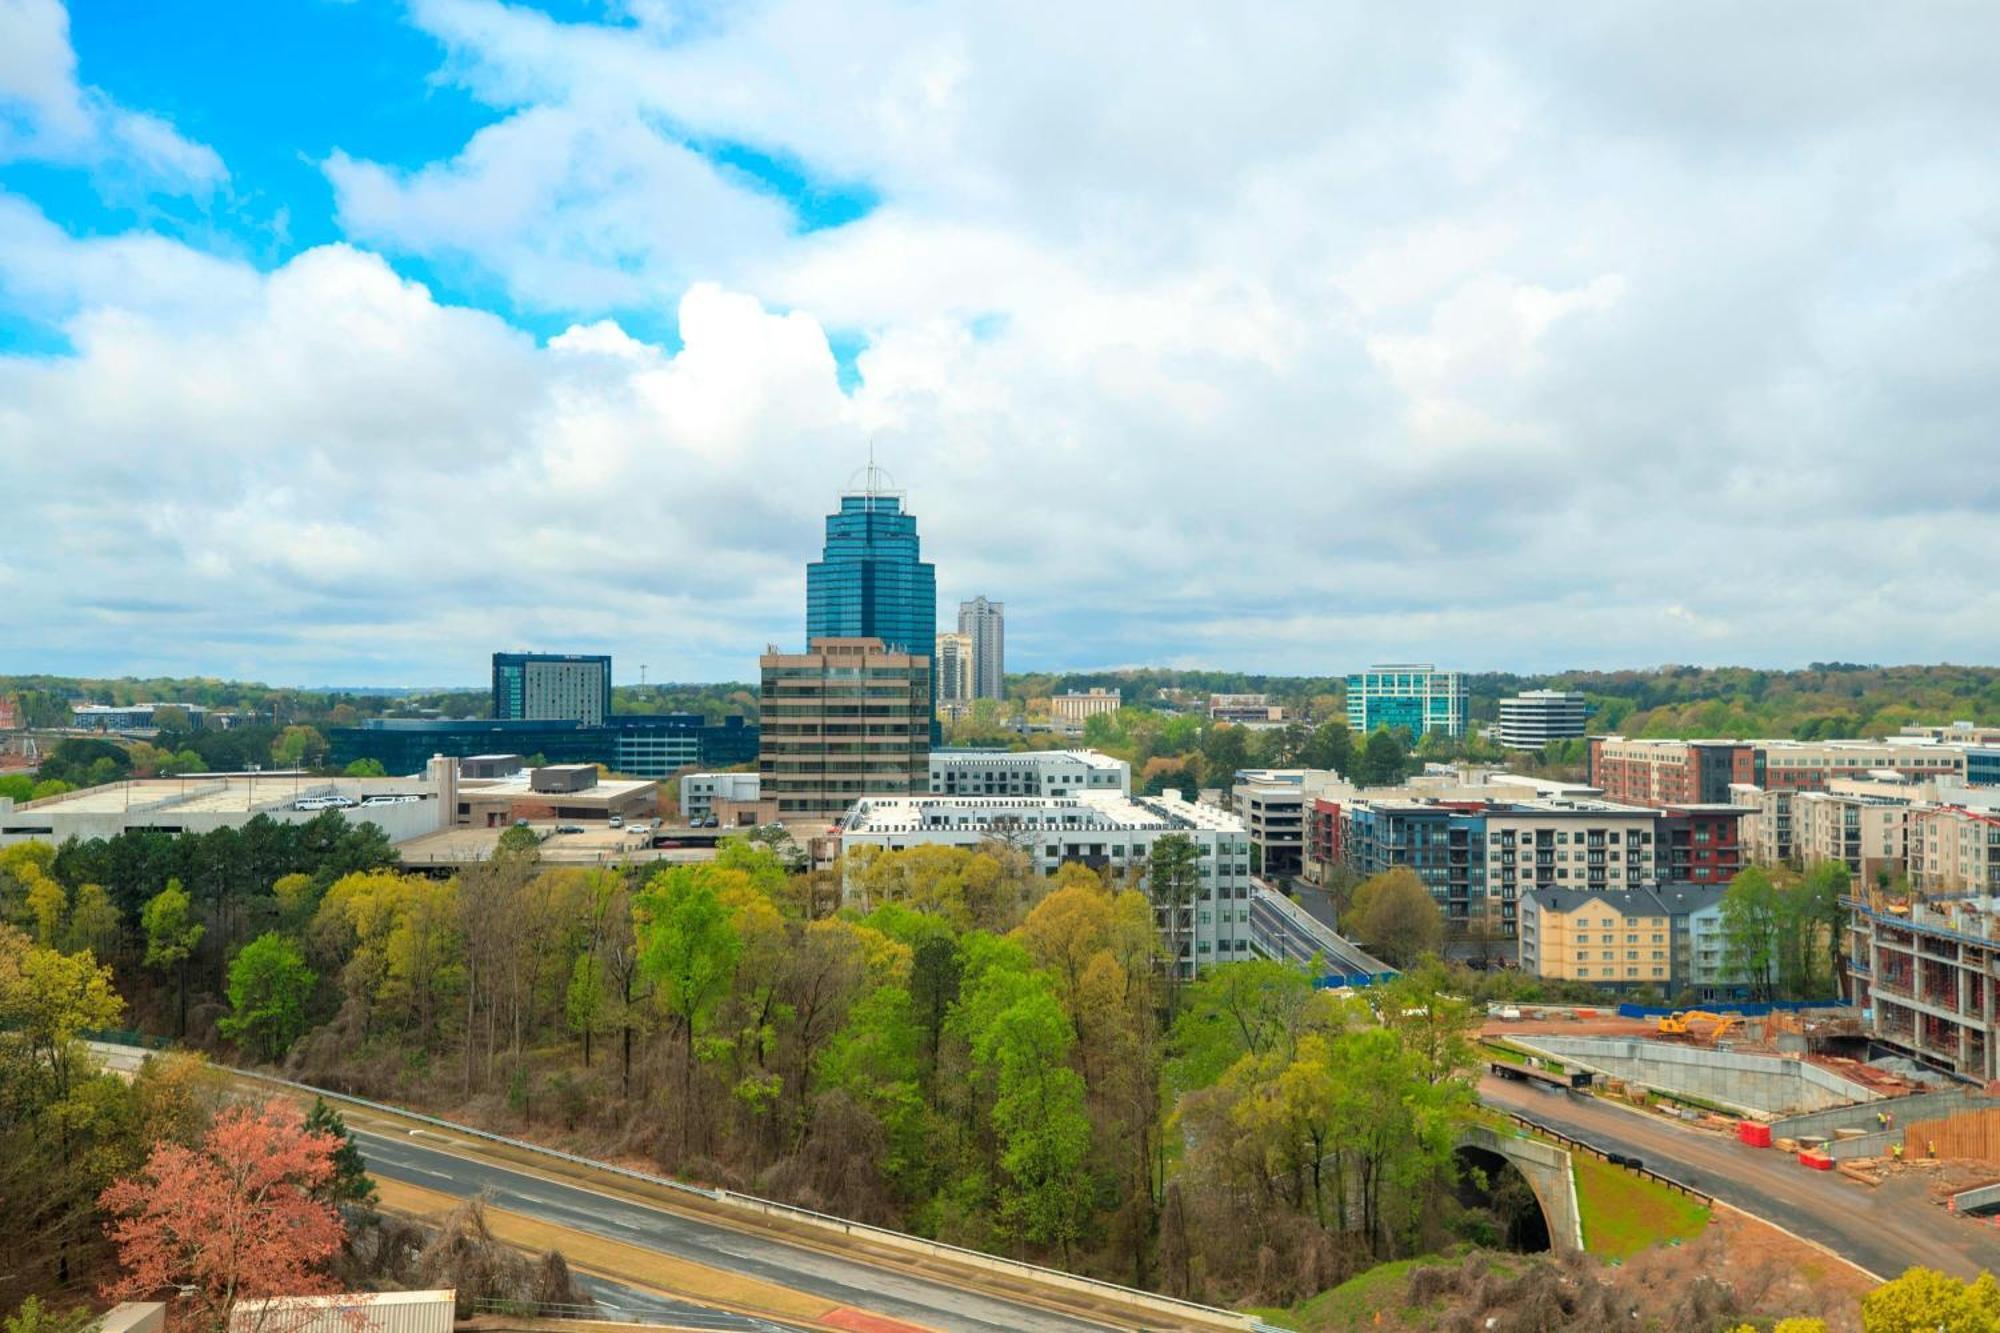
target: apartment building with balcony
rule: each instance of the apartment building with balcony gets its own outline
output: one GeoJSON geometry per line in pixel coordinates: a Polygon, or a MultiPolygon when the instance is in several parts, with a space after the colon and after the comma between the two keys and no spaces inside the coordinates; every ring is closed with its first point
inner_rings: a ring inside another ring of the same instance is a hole
{"type": "Polygon", "coordinates": [[[1589,783],[1602,791],[1606,800],[1636,805],[1707,804],[1727,802],[1731,785],[1755,782],[1754,751],[1748,743],[1733,741],[1634,739],[1611,735],[1589,738],[1589,783]]]}
{"type": "Polygon", "coordinates": [[[1907,812],[1905,827],[1906,870],[1913,887],[1924,895],[1980,894],[2000,899],[2000,809],[1972,809],[1957,805],[1915,806],[1907,812]]]}
{"type": "Polygon", "coordinates": [[[933,795],[968,796],[1061,797],[1096,791],[1130,795],[1130,766],[1126,761],[1094,750],[1011,751],[988,749],[948,749],[931,751],[929,759],[929,790],[933,795]]]}
{"type": "MultiPolygon", "coordinates": [[[[919,846],[977,847],[998,839],[1024,851],[1038,874],[1052,874],[1061,864],[1076,863],[1122,876],[1135,873],[1150,896],[1145,870],[1155,844],[1170,833],[1187,837],[1198,849],[1199,885],[1192,900],[1180,908],[1176,921],[1171,903],[1154,902],[1155,922],[1185,976],[1217,963],[1248,960],[1252,955],[1250,841],[1242,822],[1226,812],[1186,801],[1176,791],[1157,797],[1129,797],[1103,791],[1067,797],[863,797],[840,825],[841,850],[855,862],[872,848],[903,849],[919,846]]],[[[849,893],[857,892],[858,879],[850,874],[849,893]]]]}
{"type": "Polygon", "coordinates": [[[1856,878],[1870,880],[1902,874],[1905,868],[1905,825],[1912,808],[1906,799],[1825,791],[1800,791],[1791,798],[1794,856],[1798,864],[1809,866],[1828,861],[1841,861],[1856,878]]]}

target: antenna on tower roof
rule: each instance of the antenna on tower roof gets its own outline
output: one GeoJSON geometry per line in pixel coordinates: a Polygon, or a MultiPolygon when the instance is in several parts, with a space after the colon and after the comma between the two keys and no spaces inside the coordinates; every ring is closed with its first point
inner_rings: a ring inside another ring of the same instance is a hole
{"type": "Polygon", "coordinates": [[[896,488],[893,476],[877,464],[875,456],[875,438],[872,434],[869,439],[868,458],[866,466],[850,477],[847,493],[860,495],[870,499],[886,496],[900,496],[904,493],[896,488]]]}

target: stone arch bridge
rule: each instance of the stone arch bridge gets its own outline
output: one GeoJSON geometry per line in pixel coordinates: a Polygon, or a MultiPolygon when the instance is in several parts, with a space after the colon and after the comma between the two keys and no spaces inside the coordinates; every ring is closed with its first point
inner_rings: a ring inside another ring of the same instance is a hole
{"type": "Polygon", "coordinates": [[[1506,1133],[1476,1122],[1463,1128],[1454,1147],[1463,1152],[1503,1160],[1518,1169],[1539,1202],[1546,1222],[1552,1249],[1559,1254],[1580,1251],[1583,1246],[1574,1174],[1569,1150],[1534,1139],[1506,1133]]]}

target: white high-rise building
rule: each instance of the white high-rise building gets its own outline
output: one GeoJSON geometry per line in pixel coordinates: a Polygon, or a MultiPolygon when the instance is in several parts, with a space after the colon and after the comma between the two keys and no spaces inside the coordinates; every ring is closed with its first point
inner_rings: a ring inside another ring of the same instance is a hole
{"type": "Polygon", "coordinates": [[[959,634],[970,637],[972,646],[972,698],[1004,699],[1004,603],[991,601],[981,596],[960,604],[958,624],[959,634]]]}

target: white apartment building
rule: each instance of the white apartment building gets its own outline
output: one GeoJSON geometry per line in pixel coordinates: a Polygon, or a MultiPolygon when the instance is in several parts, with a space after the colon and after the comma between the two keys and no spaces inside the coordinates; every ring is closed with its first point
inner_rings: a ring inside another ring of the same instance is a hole
{"type": "Polygon", "coordinates": [[[1182,834],[1197,846],[1201,881],[1192,901],[1182,908],[1178,923],[1169,921],[1169,907],[1155,903],[1155,921],[1170,946],[1178,944],[1180,972],[1186,976],[1213,964],[1251,958],[1250,841],[1241,821],[1226,812],[1190,803],[1172,790],[1160,797],[1131,798],[1107,791],[1068,797],[862,797],[840,826],[841,852],[851,855],[873,848],[900,850],[918,846],[977,847],[990,840],[1003,840],[1027,852],[1036,871],[1047,876],[1068,861],[1121,874],[1144,868],[1155,843],[1169,834],[1182,834]]]}
{"type": "Polygon", "coordinates": [[[1130,795],[1130,765],[1125,761],[1090,749],[1016,752],[986,749],[932,750],[929,769],[929,791],[936,796],[984,796],[1061,797],[1096,792],[1130,795]]]}
{"type": "Polygon", "coordinates": [[[1842,861],[1856,877],[1870,881],[1880,872],[1895,875],[1903,872],[1905,860],[1904,826],[1911,807],[1906,800],[1824,791],[1795,792],[1790,802],[1794,858],[1806,867],[1825,861],[1842,861]]]}
{"type": "Polygon", "coordinates": [[[1905,825],[1908,874],[1915,888],[1925,895],[1972,894],[2000,898],[2000,811],[1945,805],[1911,809],[1905,825]]]}
{"type": "Polygon", "coordinates": [[[1540,750],[1553,741],[1582,738],[1586,733],[1588,706],[1582,693],[1540,689],[1501,699],[1498,705],[1498,720],[1493,737],[1504,748],[1527,751],[1540,750]]]}
{"type": "Polygon", "coordinates": [[[760,799],[761,779],[759,773],[749,772],[688,773],[681,777],[679,787],[679,806],[683,819],[689,821],[706,818],[712,815],[715,801],[754,803],[760,799]]]}

